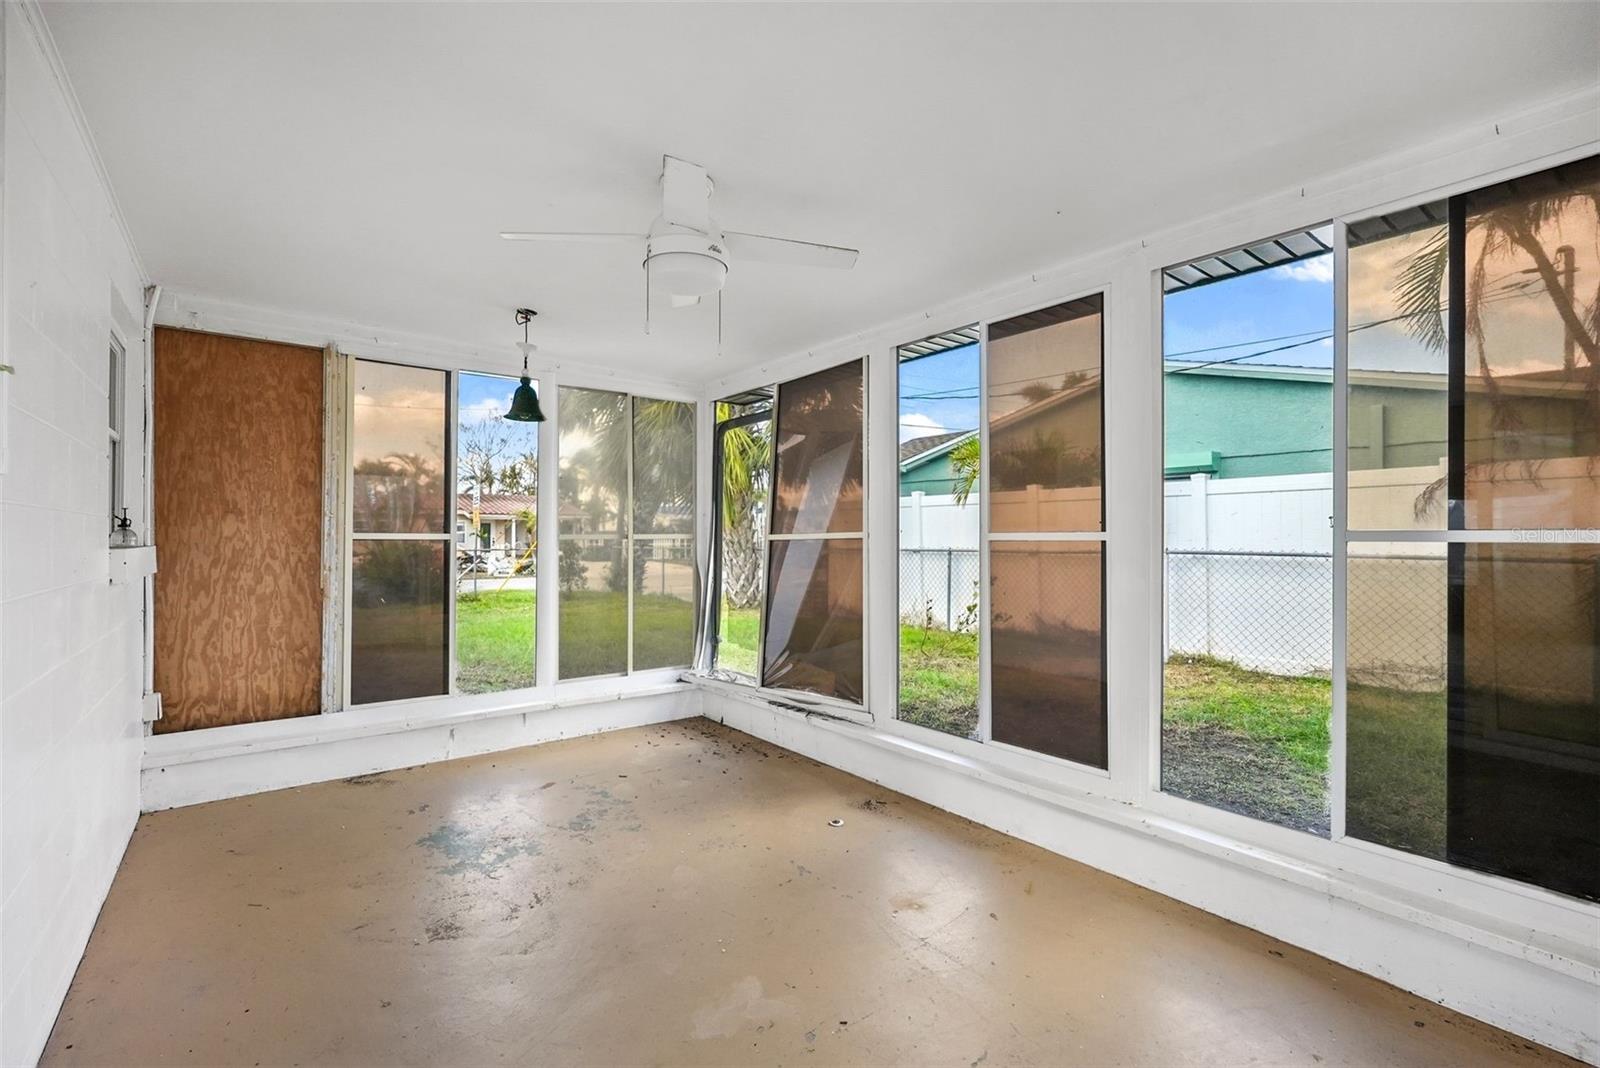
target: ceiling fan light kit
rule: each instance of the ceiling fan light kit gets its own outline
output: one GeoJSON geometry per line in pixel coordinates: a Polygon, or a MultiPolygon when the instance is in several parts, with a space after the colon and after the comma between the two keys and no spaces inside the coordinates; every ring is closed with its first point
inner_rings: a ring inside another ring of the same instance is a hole
{"type": "Polygon", "coordinates": [[[695,306],[704,298],[721,292],[727,282],[732,262],[737,259],[811,267],[846,269],[853,267],[859,254],[855,249],[719,229],[709,212],[713,182],[703,167],[675,157],[664,155],[661,179],[661,212],[646,234],[609,232],[501,232],[503,239],[518,241],[589,242],[643,241],[646,290],[645,330],[649,331],[651,292],[656,289],[669,295],[673,308],[695,306]]]}
{"type": "Polygon", "coordinates": [[[650,288],[677,298],[697,300],[720,291],[726,283],[729,267],[725,252],[719,242],[706,235],[691,232],[654,234],[648,239],[644,261],[650,288]]]}

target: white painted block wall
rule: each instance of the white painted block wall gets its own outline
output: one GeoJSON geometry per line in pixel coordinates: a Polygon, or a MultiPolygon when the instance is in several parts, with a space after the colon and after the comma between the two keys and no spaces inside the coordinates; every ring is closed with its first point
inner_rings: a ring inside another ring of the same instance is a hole
{"type": "MultiPolygon", "coordinates": [[[[69,102],[29,13],[13,2],[3,5],[4,64],[3,219],[0,223],[0,318],[4,361],[16,370],[0,379],[0,823],[0,1064],[32,1064],[42,1049],[137,817],[141,734],[142,585],[108,582],[107,354],[114,324],[126,336],[133,369],[127,426],[136,435],[142,425],[142,279],[69,102]]],[[[133,452],[130,485],[137,487],[138,453],[133,452]]]]}

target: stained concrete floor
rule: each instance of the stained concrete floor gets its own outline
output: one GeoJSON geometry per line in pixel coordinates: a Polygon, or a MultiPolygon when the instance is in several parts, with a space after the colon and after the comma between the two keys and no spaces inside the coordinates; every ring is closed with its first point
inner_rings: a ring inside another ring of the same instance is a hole
{"type": "Polygon", "coordinates": [[[1577,1064],[1565,1058],[1269,938],[706,721],[693,720],[153,814],[140,821],[44,1056],[44,1064],[577,1064],[1234,1065],[1376,1065],[1577,1064]]]}

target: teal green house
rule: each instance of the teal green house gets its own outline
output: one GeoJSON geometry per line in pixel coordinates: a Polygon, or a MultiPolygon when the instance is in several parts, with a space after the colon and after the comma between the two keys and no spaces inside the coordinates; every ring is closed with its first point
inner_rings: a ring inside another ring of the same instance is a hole
{"type": "MultiPolygon", "coordinates": [[[[1165,476],[1173,479],[1204,473],[1222,479],[1331,472],[1333,431],[1331,372],[1325,368],[1226,365],[1204,366],[1168,361],[1164,376],[1165,476]]],[[[1446,457],[1446,376],[1435,373],[1353,370],[1350,374],[1349,423],[1350,466],[1353,470],[1436,466],[1446,457]]],[[[1538,371],[1495,378],[1502,418],[1524,427],[1519,456],[1600,454],[1589,394],[1577,372],[1538,371]]],[[[954,493],[955,480],[949,452],[976,432],[933,434],[900,444],[901,496],[920,490],[930,495],[954,493]]],[[[1010,415],[1012,433],[1028,433],[1031,426],[1097,425],[1099,397],[1087,393],[1081,398],[1057,396],[1054,413],[1022,411],[1010,415]]],[[[1467,390],[1468,442],[1496,440],[1487,428],[1494,415],[1484,382],[1472,375],[1467,390]]],[[[1495,458],[1471,454],[1469,463],[1495,458]]]]}
{"type": "MultiPolygon", "coordinates": [[[[1200,368],[1170,361],[1164,370],[1165,473],[1170,479],[1202,473],[1225,479],[1331,472],[1332,468],[1333,414],[1330,370],[1317,368],[1213,366],[1200,368]]],[[[1418,467],[1438,464],[1445,454],[1446,407],[1443,375],[1399,372],[1352,372],[1349,410],[1352,469],[1418,467]]]]}
{"type": "Polygon", "coordinates": [[[923,436],[902,442],[899,448],[900,476],[900,496],[907,497],[918,491],[931,495],[950,495],[956,492],[957,479],[951,463],[950,453],[964,441],[976,436],[977,431],[956,431],[923,436]]]}

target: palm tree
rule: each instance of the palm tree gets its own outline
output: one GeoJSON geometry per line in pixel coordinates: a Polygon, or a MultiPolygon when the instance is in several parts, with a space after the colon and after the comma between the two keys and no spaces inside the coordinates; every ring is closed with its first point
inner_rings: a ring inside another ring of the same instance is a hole
{"type": "Polygon", "coordinates": [[[954,475],[954,496],[958,506],[965,506],[971,493],[977,486],[981,471],[981,444],[978,436],[974,435],[954,446],[949,455],[951,467],[954,475]]]}
{"type": "MultiPolygon", "coordinates": [[[[1492,368],[1486,348],[1482,309],[1491,284],[1502,280],[1489,278],[1489,268],[1496,260],[1521,252],[1533,263],[1526,272],[1535,275],[1562,324],[1569,349],[1566,364],[1569,375],[1580,371],[1571,353],[1581,354],[1586,366],[1582,371],[1587,412],[1593,424],[1600,427],[1600,285],[1587,303],[1580,300],[1570,278],[1544,244],[1549,232],[1574,205],[1587,202],[1600,218],[1600,185],[1591,182],[1572,189],[1511,201],[1468,216],[1468,238],[1478,234],[1476,259],[1467,265],[1466,332],[1473,349],[1488,408],[1489,425],[1504,452],[1519,451],[1522,422],[1517,406],[1504,394],[1492,368]]],[[[1442,227],[1399,269],[1392,287],[1397,308],[1409,332],[1427,347],[1442,353],[1449,343],[1444,292],[1448,269],[1448,227],[1442,227]]],[[[1432,511],[1445,491],[1444,478],[1424,488],[1414,507],[1419,519],[1432,511]]],[[[1535,479],[1538,456],[1523,456],[1524,479],[1535,479]]],[[[1494,468],[1495,461],[1470,465],[1468,470],[1494,468]]]]}
{"type": "MultiPolygon", "coordinates": [[[[743,609],[755,607],[760,595],[760,589],[764,532],[762,528],[770,478],[772,437],[770,421],[731,428],[724,432],[722,438],[722,484],[721,519],[723,527],[722,562],[723,592],[732,608],[743,609]]],[[[743,413],[731,405],[719,401],[715,416],[719,423],[743,413]]]]}
{"type": "MultiPolygon", "coordinates": [[[[571,465],[584,471],[587,480],[567,479],[562,482],[562,497],[579,494],[583,482],[626,494],[632,465],[633,533],[692,533],[695,468],[694,406],[688,402],[635,398],[599,391],[588,391],[594,398],[592,403],[563,404],[559,414],[564,428],[587,432],[592,443],[571,458],[571,465]],[[632,423],[633,446],[631,457],[628,446],[629,419],[632,423]],[[674,512],[681,522],[671,524],[674,512]]],[[[585,499],[573,502],[586,510],[601,528],[613,514],[602,493],[592,493],[585,499]]],[[[640,552],[635,559],[635,581],[641,575],[647,556],[640,552]]],[[[623,590],[622,575],[612,575],[610,586],[623,590]]]]}

